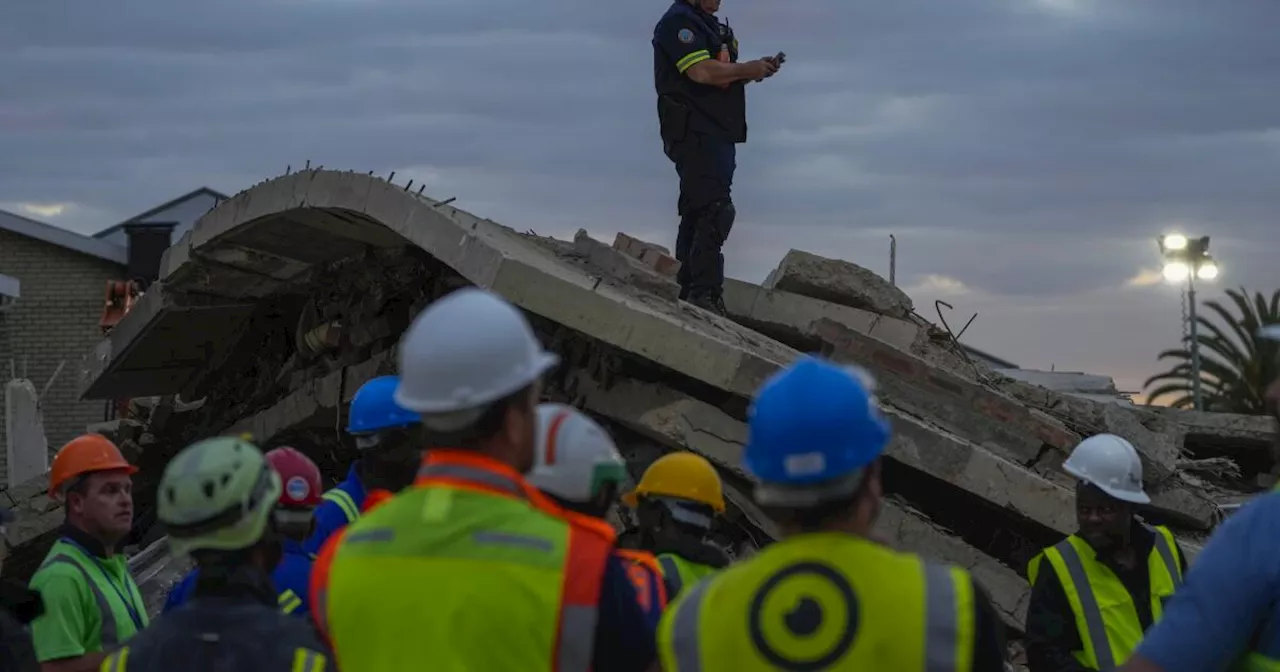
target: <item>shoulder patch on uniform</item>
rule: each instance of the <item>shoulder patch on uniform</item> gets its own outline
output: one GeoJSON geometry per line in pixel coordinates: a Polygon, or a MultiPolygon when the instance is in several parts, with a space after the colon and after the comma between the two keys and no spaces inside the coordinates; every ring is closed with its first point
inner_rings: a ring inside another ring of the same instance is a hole
{"type": "Polygon", "coordinates": [[[694,32],[688,28],[681,28],[677,34],[677,38],[681,43],[690,44],[694,41],[694,32]]]}

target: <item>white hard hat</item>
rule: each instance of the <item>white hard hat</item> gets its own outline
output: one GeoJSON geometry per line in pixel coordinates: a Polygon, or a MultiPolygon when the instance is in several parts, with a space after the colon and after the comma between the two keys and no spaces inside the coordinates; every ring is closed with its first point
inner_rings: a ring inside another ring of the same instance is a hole
{"type": "Polygon", "coordinates": [[[1262,327],[1259,332],[1260,337],[1275,340],[1280,340],[1280,324],[1273,324],[1262,327]]]}
{"type": "Polygon", "coordinates": [[[443,415],[480,409],[535,382],[559,361],[557,356],[544,351],[523,314],[496,294],[476,288],[464,288],[436,301],[416,317],[400,342],[398,359],[400,380],[394,394],[395,402],[409,410],[423,414],[425,424],[433,413],[443,415]]]}
{"type": "Polygon", "coordinates": [[[535,464],[526,477],[530,483],[544,492],[574,503],[586,503],[596,495],[601,484],[609,482],[622,482],[626,476],[625,464],[609,434],[594,420],[570,406],[554,403],[543,403],[538,408],[538,434],[535,464]]]}
{"type": "Polygon", "coordinates": [[[1075,448],[1062,467],[1067,473],[1095,486],[1113,498],[1136,504],[1148,504],[1150,499],[1143,489],[1142,467],[1138,452],[1130,442],[1123,438],[1112,434],[1100,434],[1085,439],[1075,448]]]}

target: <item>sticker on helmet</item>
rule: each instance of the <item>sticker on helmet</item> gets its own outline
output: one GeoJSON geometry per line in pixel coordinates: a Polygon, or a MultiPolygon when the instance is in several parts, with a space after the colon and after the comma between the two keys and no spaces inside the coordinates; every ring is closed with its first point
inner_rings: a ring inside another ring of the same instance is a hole
{"type": "Polygon", "coordinates": [[[286,484],[286,491],[290,498],[297,500],[303,500],[310,494],[311,490],[309,485],[303,477],[299,476],[294,476],[289,479],[286,484]]]}
{"type": "Polygon", "coordinates": [[[689,28],[681,28],[677,35],[678,39],[681,43],[688,44],[692,43],[694,39],[694,34],[689,28]]]}

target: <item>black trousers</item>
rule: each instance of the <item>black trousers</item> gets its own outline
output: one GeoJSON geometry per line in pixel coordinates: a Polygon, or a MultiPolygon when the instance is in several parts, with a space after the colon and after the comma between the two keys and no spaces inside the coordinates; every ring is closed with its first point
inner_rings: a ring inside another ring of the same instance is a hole
{"type": "Polygon", "coordinates": [[[679,179],[678,212],[681,218],[674,255],[682,263],[678,278],[682,299],[717,299],[721,296],[724,278],[723,245],[729,234],[736,214],[731,197],[732,182],[736,168],[736,144],[709,135],[689,132],[681,141],[664,141],[665,154],[674,162],[679,179]]]}

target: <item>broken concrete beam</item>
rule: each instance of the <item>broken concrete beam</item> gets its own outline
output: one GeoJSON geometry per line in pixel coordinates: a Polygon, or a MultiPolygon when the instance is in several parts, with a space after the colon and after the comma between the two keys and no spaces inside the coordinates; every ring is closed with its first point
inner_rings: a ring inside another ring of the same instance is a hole
{"type": "MultiPolygon", "coordinates": [[[[746,425],[712,406],[667,388],[633,381],[621,381],[608,390],[594,387],[587,381],[580,380],[577,385],[587,409],[670,448],[692,450],[705,456],[721,468],[743,477],[748,477],[741,465],[741,454],[747,432],[746,425]]],[[[901,510],[896,502],[887,502],[877,529],[896,548],[918,553],[933,560],[956,564],[974,571],[992,595],[1004,617],[1019,627],[1025,615],[1028,587],[1016,572],[938,527],[919,519],[918,515],[901,510]]],[[[734,504],[758,527],[776,538],[779,533],[775,525],[742,493],[733,493],[734,504]]]]}
{"type": "Polygon", "coordinates": [[[677,300],[679,295],[679,287],[671,277],[660,274],[650,267],[638,260],[590,237],[586,231],[580,229],[575,236],[573,249],[585,259],[590,266],[604,276],[606,281],[636,288],[673,301],[677,300]]]}
{"type": "Polygon", "coordinates": [[[1268,451],[1272,449],[1280,428],[1271,416],[1205,412],[1167,408],[1159,409],[1151,408],[1176,424],[1185,432],[1184,443],[1189,444],[1199,444],[1213,447],[1228,453],[1235,450],[1268,451]]]}
{"type": "Polygon", "coordinates": [[[90,424],[85,429],[86,433],[100,434],[118,445],[126,441],[138,441],[143,433],[143,423],[135,420],[125,418],[109,421],[90,424]]]}
{"type": "Polygon", "coordinates": [[[639,261],[662,276],[675,279],[681,267],[681,263],[673,257],[667,248],[659,245],[639,240],[619,231],[614,241],[613,248],[639,261]]]}
{"type": "Polygon", "coordinates": [[[491,289],[528,312],[670,370],[744,398],[751,396],[766,376],[798,355],[794,351],[719,316],[625,286],[602,282],[577,253],[552,250],[502,226],[364,174],[329,171],[303,171],[264,182],[220,204],[197,222],[194,229],[171,247],[162,266],[164,293],[170,297],[155,305],[135,307],[112,335],[131,333],[135,338],[107,348],[101,368],[86,381],[87,398],[116,398],[177,392],[206,366],[210,339],[191,326],[159,333],[149,327],[169,318],[170,303],[182,304],[175,296],[205,296],[212,302],[236,302],[243,292],[224,283],[231,280],[203,271],[219,249],[218,264],[269,278],[281,287],[305,281],[305,272],[373,248],[397,250],[407,245],[417,247],[469,283],[491,289]],[[147,352],[166,348],[175,352],[171,361],[140,364],[147,352]]]}
{"type": "Polygon", "coordinates": [[[782,290],[838,304],[901,318],[907,317],[913,309],[912,301],[904,292],[875,273],[850,262],[822,257],[811,253],[793,249],[786,254],[776,269],[770,273],[763,284],[764,288],[782,290]]]}
{"type": "Polygon", "coordinates": [[[920,330],[913,322],[880,314],[867,310],[836,304],[783,290],[769,289],[736,279],[725,279],[723,298],[727,312],[734,320],[781,341],[788,343],[819,338],[815,325],[823,319],[830,319],[903,351],[908,350],[915,341],[920,330]]]}

